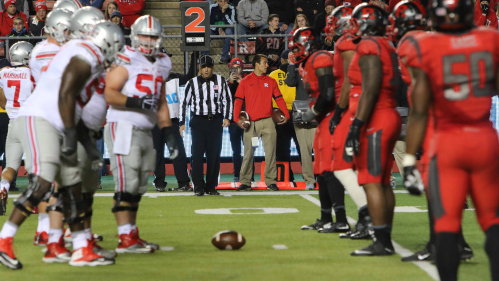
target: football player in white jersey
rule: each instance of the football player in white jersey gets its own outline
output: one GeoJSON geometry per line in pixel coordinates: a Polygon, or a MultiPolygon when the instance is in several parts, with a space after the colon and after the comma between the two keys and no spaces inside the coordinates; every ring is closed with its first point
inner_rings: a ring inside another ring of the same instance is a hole
{"type": "MultiPolygon", "coordinates": [[[[39,219],[37,231],[34,240],[34,245],[48,245],[43,260],[45,262],[69,262],[71,255],[70,251],[65,248],[62,236],[63,232],[63,220],[62,205],[58,197],[56,190],[54,192],[50,198],[46,209],[47,203],[43,201],[39,203],[39,219]]],[[[42,72],[59,51],[62,45],[66,43],[69,39],[70,31],[70,22],[73,12],[66,9],[58,9],[53,11],[46,17],[45,29],[48,34],[48,38],[37,44],[33,50],[30,62],[31,73],[35,84],[40,81],[40,77],[42,72]]],[[[53,192],[48,192],[49,196],[53,192]]]]}
{"type": "Polygon", "coordinates": [[[85,205],[82,196],[81,178],[77,165],[77,131],[75,125],[80,120],[82,109],[89,101],[93,93],[87,90],[92,87],[106,65],[114,60],[115,55],[124,45],[124,37],[120,28],[108,21],[96,23],[87,40],[74,39],[64,45],[44,71],[36,88],[19,112],[15,125],[14,134],[20,141],[25,152],[25,165],[30,177],[28,188],[15,203],[16,207],[0,232],[0,262],[11,269],[19,269],[23,267],[14,255],[12,247],[13,238],[19,227],[29,214],[32,207],[38,204],[51,187],[51,183],[55,180],[61,188],[59,190],[64,208],[64,217],[72,231],[73,253],[69,264],[75,266],[114,264],[114,259],[108,259],[94,252],[92,242],[88,240],[84,228],[85,205]]]}
{"type": "Polygon", "coordinates": [[[110,107],[107,117],[107,123],[105,129],[105,142],[110,153],[111,168],[114,176],[115,186],[114,206],[112,210],[116,219],[120,241],[116,251],[120,253],[153,253],[160,245],[146,242],[140,238],[136,220],[139,203],[142,195],[146,192],[149,175],[154,169],[155,163],[155,155],[151,131],[157,122],[164,135],[170,152],[171,158],[175,158],[178,152],[172,131],[164,83],[168,77],[172,66],[169,57],[159,52],[162,44],[163,29],[158,19],[147,15],[137,19],[131,28],[131,37],[132,47],[127,46],[124,52],[117,55],[118,66],[107,74],[105,92],[105,98],[110,107]]]}
{"type": "Polygon", "coordinates": [[[66,9],[74,13],[77,10],[83,7],[83,5],[77,0],[59,0],[54,4],[53,11],[59,9],[66,9]]]}
{"type": "MultiPolygon", "coordinates": [[[[0,107],[6,110],[9,118],[8,130],[5,147],[5,156],[7,160],[6,167],[2,172],[2,180],[0,183],[0,200],[3,200],[2,207],[6,207],[9,188],[11,183],[21,164],[23,153],[21,144],[12,140],[11,135],[13,124],[19,110],[24,102],[32,92],[33,86],[29,65],[29,61],[33,46],[27,42],[19,42],[12,45],[9,51],[9,55],[12,67],[5,67],[0,70],[0,107]]],[[[1,213],[5,213],[4,209],[1,213]]]]}

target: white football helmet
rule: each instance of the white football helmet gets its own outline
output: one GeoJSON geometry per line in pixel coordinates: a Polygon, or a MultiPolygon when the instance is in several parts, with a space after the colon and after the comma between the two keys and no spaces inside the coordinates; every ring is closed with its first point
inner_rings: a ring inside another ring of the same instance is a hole
{"type": "Polygon", "coordinates": [[[62,44],[66,43],[70,39],[69,34],[70,27],[70,23],[73,12],[66,9],[57,9],[50,12],[46,18],[45,29],[51,36],[53,38],[57,41],[62,44]]]}
{"type": "Polygon", "coordinates": [[[59,0],[54,4],[53,11],[59,9],[66,9],[74,13],[77,10],[83,7],[81,3],[77,0],[59,0]]]}
{"type": "Polygon", "coordinates": [[[139,52],[146,56],[154,56],[158,54],[162,46],[162,41],[163,29],[159,20],[151,15],[145,15],[138,18],[131,27],[131,44],[134,49],[139,52]],[[140,40],[139,39],[138,35],[142,35],[157,36],[158,38],[155,42],[140,40]]]}
{"type": "Polygon", "coordinates": [[[76,11],[73,15],[71,19],[70,29],[71,31],[71,38],[76,39],[85,39],[92,29],[95,24],[99,21],[105,19],[102,12],[96,8],[89,6],[87,6],[76,11]]]}
{"type": "Polygon", "coordinates": [[[125,44],[125,40],[123,32],[119,26],[109,21],[103,20],[96,23],[92,30],[86,39],[92,41],[96,46],[100,48],[107,62],[110,64],[115,60],[116,54],[122,50],[125,44]]]}
{"type": "Polygon", "coordinates": [[[29,66],[29,62],[31,54],[32,51],[34,47],[31,43],[25,41],[21,41],[14,44],[10,47],[9,52],[10,61],[11,65],[16,66],[20,66],[22,65],[29,66]]]}

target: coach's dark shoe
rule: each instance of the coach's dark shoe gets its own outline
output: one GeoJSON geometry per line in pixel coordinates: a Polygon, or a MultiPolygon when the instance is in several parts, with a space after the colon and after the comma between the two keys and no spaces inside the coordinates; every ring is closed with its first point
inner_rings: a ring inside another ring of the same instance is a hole
{"type": "Polygon", "coordinates": [[[195,192],[195,194],[193,195],[198,196],[204,196],[205,195],[204,191],[199,191],[201,192],[195,192]]]}
{"type": "Polygon", "coordinates": [[[429,247],[426,247],[422,250],[417,252],[412,255],[405,257],[404,256],[401,260],[404,262],[408,262],[425,261],[431,261],[434,259],[434,255],[433,254],[428,248],[429,247]]]}
{"type": "Polygon", "coordinates": [[[235,190],[238,191],[249,191],[253,190],[250,188],[252,187],[244,184],[242,184],[235,190]]]}
{"type": "Polygon", "coordinates": [[[395,252],[393,248],[394,247],[388,247],[384,246],[381,242],[375,240],[372,244],[365,248],[357,250],[351,253],[351,256],[384,256],[393,255],[395,252]]]}
{"type": "Polygon", "coordinates": [[[154,185],[157,192],[165,192],[165,190],[167,183],[165,182],[153,182],[153,186],[154,185]]]}
{"type": "Polygon", "coordinates": [[[272,184],[268,186],[267,189],[267,190],[274,191],[279,191],[279,189],[276,184],[272,184]]]}
{"type": "Polygon", "coordinates": [[[206,192],[207,195],[221,195],[218,191],[214,190],[215,191],[206,192]]]}
{"type": "Polygon", "coordinates": [[[192,187],[191,188],[189,184],[185,184],[183,185],[178,187],[177,191],[188,192],[193,192],[193,188],[192,187]]]}
{"type": "MultiPolygon", "coordinates": [[[[317,219],[316,222],[310,225],[303,225],[301,228],[301,230],[318,230],[322,228],[323,228],[324,225],[328,223],[326,222],[324,222],[319,219],[317,219]]],[[[330,221],[329,223],[331,223],[330,221]]]]}

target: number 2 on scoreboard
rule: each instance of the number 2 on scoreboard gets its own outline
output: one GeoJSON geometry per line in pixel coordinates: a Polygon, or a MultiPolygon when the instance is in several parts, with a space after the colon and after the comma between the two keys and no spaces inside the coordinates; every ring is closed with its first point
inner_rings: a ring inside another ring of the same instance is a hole
{"type": "Polygon", "coordinates": [[[203,9],[198,7],[191,7],[186,10],[185,15],[189,16],[193,14],[197,14],[197,18],[190,23],[185,26],[185,32],[192,33],[204,33],[205,31],[205,27],[203,26],[199,26],[199,25],[205,18],[205,14],[203,9]]]}

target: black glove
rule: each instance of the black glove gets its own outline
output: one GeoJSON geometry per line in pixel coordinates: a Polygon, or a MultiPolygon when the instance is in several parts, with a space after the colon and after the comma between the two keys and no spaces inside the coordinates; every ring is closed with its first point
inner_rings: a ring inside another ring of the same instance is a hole
{"type": "Polygon", "coordinates": [[[486,15],[488,15],[489,9],[489,3],[481,3],[480,6],[481,4],[481,9],[483,14],[486,15]]]}
{"type": "Polygon", "coordinates": [[[343,108],[342,108],[337,104],[335,108],[333,117],[330,120],[330,128],[329,126],[330,134],[333,135],[334,133],[334,131],[337,125],[340,123],[342,114],[345,109],[343,108]]]}
{"type": "Polygon", "coordinates": [[[77,131],[75,126],[69,128],[65,128],[63,132],[63,136],[61,148],[61,151],[63,154],[68,156],[73,154],[76,153],[77,149],[77,131]]]}
{"type": "Polygon", "coordinates": [[[404,185],[409,192],[413,195],[420,195],[424,191],[424,187],[420,172],[417,170],[415,166],[404,166],[404,185]]]}
{"type": "Polygon", "coordinates": [[[172,126],[168,126],[170,127],[166,127],[162,128],[162,132],[165,138],[168,149],[169,149],[170,157],[171,160],[175,159],[178,155],[178,148],[177,144],[175,140],[174,134],[174,130],[172,126]]]}
{"type": "Polygon", "coordinates": [[[157,107],[158,99],[156,96],[151,94],[152,95],[147,95],[139,98],[137,97],[128,97],[126,103],[126,107],[129,108],[136,108],[148,110],[157,111],[157,107]]]}
{"type": "Polygon", "coordinates": [[[364,122],[356,118],[355,118],[351,126],[348,134],[346,140],[345,147],[345,151],[348,156],[358,155],[359,151],[359,140],[362,126],[364,125],[364,122]]]}
{"type": "Polygon", "coordinates": [[[301,124],[308,123],[314,120],[316,116],[312,109],[309,109],[305,111],[297,112],[293,113],[293,123],[296,124],[301,124]]]}

